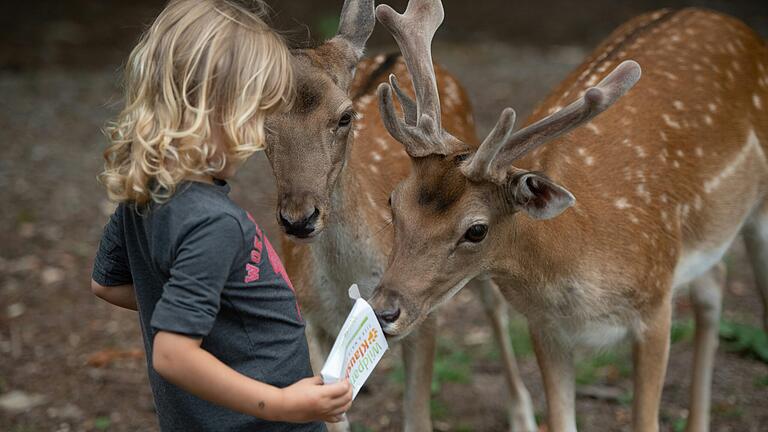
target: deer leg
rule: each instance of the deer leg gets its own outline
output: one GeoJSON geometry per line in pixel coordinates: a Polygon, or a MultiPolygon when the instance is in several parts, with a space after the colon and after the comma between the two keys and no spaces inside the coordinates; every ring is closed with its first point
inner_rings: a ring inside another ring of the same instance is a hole
{"type": "Polygon", "coordinates": [[[718,327],[722,305],[722,291],[725,280],[725,266],[721,264],[692,283],[690,296],[694,310],[696,327],[695,338],[694,368],[690,396],[690,406],[688,420],[686,428],[687,432],[709,432],[709,424],[712,374],[718,342],[718,327]]]}
{"type": "Polygon", "coordinates": [[[404,432],[417,432],[432,431],[431,416],[431,386],[436,345],[436,329],[437,321],[434,316],[430,316],[410,335],[403,340],[402,347],[405,370],[404,415],[404,432]]]}
{"type": "Polygon", "coordinates": [[[532,401],[529,393],[520,375],[510,338],[509,329],[509,307],[508,303],[494,283],[490,279],[476,280],[469,282],[480,297],[484,306],[485,311],[490,320],[497,343],[501,351],[504,366],[505,374],[510,396],[509,412],[510,430],[514,432],[533,432],[537,431],[532,401]]]}
{"type": "MultiPolygon", "coordinates": [[[[307,340],[310,356],[310,360],[313,371],[315,375],[319,375],[326,359],[332,347],[332,343],[326,332],[318,326],[313,325],[309,319],[305,319],[305,332],[307,336],[307,340]]],[[[328,432],[350,432],[350,425],[346,417],[340,423],[326,423],[328,432]]]]}
{"type": "Polygon", "coordinates": [[[764,328],[768,333],[768,205],[764,205],[760,212],[744,226],[742,232],[755,280],[756,285],[763,304],[763,324],[764,328]]]}
{"type": "Polygon", "coordinates": [[[671,299],[667,296],[646,321],[646,326],[642,333],[637,334],[633,344],[634,372],[633,432],[657,432],[659,428],[659,412],[660,402],[666,371],[670,341],[671,309],[671,299]]]}
{"type": "Polygon", "coordinates": [[[331,345],[330,341],[324,330],[317,326],[313,325],[312,321],[305,319],[305,331],[309,350],[311,366],[315,374],[319,374],[329,353],[330,353],[331,345]]]}
{"type": "Polygon", "coordinates": [[[539,367],[541,371],[547,400],[547,415],[548,431],[553,432],[576,432],[575,407],[575,380],[573,354],[572,348],[556,336],[554,337],[536,325],[530,325],[530,331],[539,367]]]}

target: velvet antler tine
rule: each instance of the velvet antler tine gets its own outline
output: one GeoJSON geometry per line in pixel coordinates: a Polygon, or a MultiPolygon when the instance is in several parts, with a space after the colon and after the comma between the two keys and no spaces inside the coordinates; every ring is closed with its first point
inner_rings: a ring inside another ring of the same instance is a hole
{"type": "Polygon", "coordinates": [[[395,107],[392,95],[392,88],[388,83],[383,83],[379,85],[377,92],[379,101],[379,108],[383,124],[391,136],[408,148],[412,140],[406,133],[404,128],[409,126],[403,123],[402,119],[398,117],[395,107]]]}
{"type": "Polygon", "coordinates": [[[516,118],[516,112],[511,108],[506,108],[502,113],[499,120],[494,128],[481,145],[472,159],[464,166],[463,171],[466,176],[470,178],[487,178],[491,173],[487,172],[493,160],[501,150],[506,142],[508,142],[514,130],[516,118]]]}
{"type": "Polygon", "coordinates": [[[444,19],[444,10],[440,0],[410,0],[404,14],[399,14],[387,5],[379,5],[376,10],[376,15],[378,19],[392,34],[399,46],[412,77],[416,94],[417,108],[417,121],[421,121],[422,115],[429,115],[439,126],[440,122],[440,104],[436,79],[432,60],[431,45],[434,35],[444,19]]]}
{"type": "Polygon", "coordinates": [[[395,75],[391,74],[389,78],[389,82],[402,108],[406,124],[416,127],[418,111],[416,102],[407,95],[401,88],[395,75]]]}
{"type": "Polygon", "coordinates": [[[503,114],[497,126],[480,147],[468,164],[464,172],[472,178],[486,178],[490,179],[503,177],[503,172],[516,160],[547,142],[560,136],[586,123],[615,103],[637,83],[641,75],[640,65],[633,61],[626,61],[621,64],[596,86],[587,90],[582,99],[572,103],[565,108],[539,121],[512,134],[509,134],[508,116],[503,114]]]}

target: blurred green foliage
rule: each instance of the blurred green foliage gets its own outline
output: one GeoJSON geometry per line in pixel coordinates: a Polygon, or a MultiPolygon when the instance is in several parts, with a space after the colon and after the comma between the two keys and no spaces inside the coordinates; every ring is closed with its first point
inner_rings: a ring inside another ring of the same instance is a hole
{"type": "MultiPolygon", "coordinates": [[[[434,366],[431,389],[433,395],[439,394],[442,386],[445,382],[464,383],[469,383],[472,369],[473,358],[460,346],[450,340],[442,338],[438,340],[438,344],[434,366]]],[[[403,365],[399,364],[390,374],[390,379],[400,384],[404,384],[405,380],[405,373],[403,365]]]]}
{"type": "Polygon", "coordinates": [[[532,355],[534,351],[532,342],[530,338],[527,322],[522,316],[515,316],[510,321],[509,330],[513,348],[516,356],[521,357],[526,357],[532,355]]]}
{"type": "Polygon", "coordinates": [[[672,423],[672,428],[673,432],[684,432],[687,424],[687,419],[685,418],[680,417],[675,419],[672,423]]]}
{"type": "Polygon", "coordinates": [[[472,426],[464,424],[460,424],[456,426],[456,432],[472,432],[473,430],[472,426]]]}
{"type": "Polygon", "coordinates": [[[358,423],[352,423],[351,426],[351,432],[373,432],[373,430],[362,424],[358,423]]]}
{"type": "Polygon", "coordinates": [[[631,364],[627,350],[621,346],[610,349],[605,349],[593,355],[587,355],[584,359],[579,359],[576,363],[576,383],[579,385],[588,385],[599,381],[611,374],[618,374],[618,377],[624,378],[629,376],[631,372],[631,364]]]}
{"type": "MultiPolygon", "coordinates": [[[[528,328],[527,322],[521,315],[514,315],[510,320],[509,328],[510,338],[514,352],[516,358],[524,358],[533,355],[534,351],[528,328]]],[[[498,345],[493,339],[488,342],[485,346],[487,347],[484,352],[483,356],[489,360],[494,361],[500,360],[501,356],[500,350],[498,345]]]]}
{"type": "Polygon", "coordinates": [[[719,403],[715,403],[712,407],[712,412],[713,416],[716,416],[730,418],[739,418],[743,417],[743,410],[740,406],[733,404],[729,402],[721,402],[719,403]]]}
{"type": "Polygon", "coordinates": [[[460,347],[452,343],[442,339],[438,344],[437,359],[435,363],[432,384],[432,393],[436,394],[440,392],[442,384],[447,382],[462,383],[469,383],[472,369],[472,359],[470,355],[460,347]]]}
{"type": "Polygon", "coordinates": [[[768,375],[766,375],[756,379],[754,383],[756,387],[763,388],[764,388],[768,387],[768,375]]]}
{"type": "Polygon", "coordinates": [[[719,334],[721,339],[725,341],[724,346],[726,350],[753,357],[765,363],[768,363],[768,336],[763,329],[754,326],[723,320],[720,324],[719,334]]]}
{"type": "Polygon", "coordinates": [[[448,415],[449,409],[445,403],[441,400],[437,398],[432,398],[430,401],[431,414],[432,418],[438,420],[445,419],[448,415]]]}
{"type": "Polygon", "coordinates": [[[693,319],[689,319],[674,321],[671,328],[671,343],[675,344],[676,343],[691,340],[695,332],[695,324],[693,319]]]}
{"type": "Polygon", "coordinates": [[[332,38],[337,32],[340,21],[338,16],[333,14],[326,14],[319,17],[314,24],[314,27],[316,31],[316,34],[319,38],[319,40],[326,40],[332,38]]]}
{"type": "Polygon", "coordinates": [[[104,417],[99,417],[94,419],[94,427],[98,430],[108,430],[111,425],[111,421],[109,417],[108,417],[102,416],[104,417]]]}

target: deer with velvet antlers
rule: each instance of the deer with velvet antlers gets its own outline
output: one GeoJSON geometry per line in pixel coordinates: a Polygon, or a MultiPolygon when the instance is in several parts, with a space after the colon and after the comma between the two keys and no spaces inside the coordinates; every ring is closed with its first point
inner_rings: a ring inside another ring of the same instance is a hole
{"type": "Polygon", "coordinates": [[[700,9],[666,10],[642,16],[622,26],[548,97],[522,129],[514,131],[515,112],[507,108],[495,128],[478,148],[442,128],[440,100],[429,48],[433,32],[443,17],[439,0],[412,0],[404,17],[385,5],[377,7],[377,16],[399,43],[413,77],[417,100],[410,100],[394,82],[379,86],[380,110],[389,133],[403,144],[412,161],[412,172],[391,194],[395,241],[389,264],[371,301],[387,334],[403,338],[435,308],[463,288],[470,279],[494,278],[508,302],[527,317],[547,395],[549,431],[576,431],[573,348],[607,344],[628,335],[633,343],[634,387],[633,430],[657,432],[659,407],[668,356],[673,295],[688,287],[696,322],[695,352],[688,431],[708,431],[710,390],[724,277],[718,263],[739,232],[743,231],[763,299],[768,293],[768,158],[768,51],[762,39],[736,19],[700,9]],[[401,101],[403,117],[397,113],[393,95],[401,101]]]}
{"type": "MultiPolygon", "coordinates": [[[[370,297],[383,272],[392,243],[387,200],[394,186],[408,174],[410,164],[408,156],[383,126],[376,102],[376,87],[391,74],[396,74],[403,83],[411,84],[409,74],[399,54],[361,60],[366,43],[374,28],[374,0],[346,0],[342,11],[338,35],[313,49],[293,50],[293,64],[296,78],[297,98],[291,111],[268,119],[267,154],[275,175],[278,195],[277,218],[285,234],[282,244],[286,269],[295,286],[306,323],[313,368],[318,373],[351,307],[346,289],[353,283],[358,284],[364,297],[370,297]]],[[[430,416],[431,381],[436,337],[436,319],[431,315],[401,344],[406,374],[403,402],[405,431],[432,431],[430,416]]],[[[511,396],[510,421],[514,431],[534,432],[536,428],[530,397],[518,373],[508,333],[508,308],[497,288],[486,281],[475,282],[500,347],[511,396]]],[[[440,80],[439,88],[447,95],[442,115],[449,131],[466,142],[476,142],[471,108],[467,96],[455,77],[439,67],[428,69],[440,80]]],[[[332,430],[346,430],[348,425],[330,425],[332,430]]]]}

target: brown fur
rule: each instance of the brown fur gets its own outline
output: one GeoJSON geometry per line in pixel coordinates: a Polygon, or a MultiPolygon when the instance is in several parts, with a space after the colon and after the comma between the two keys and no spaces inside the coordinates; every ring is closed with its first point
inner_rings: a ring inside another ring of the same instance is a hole
{"type": "Polygon", "coordinates": [[[499,282],[507,299],[530,319],[544,373],[553,431],[575,428],[570,348],[580,336],[602,338],[589,325],[626,326],[635,340],[636,364],[635,430],[657,430],[659,400],[666,362],[674,271],[686,256],[711,253],[729,243],[768,194],[768,50],[763,39],[734,18],[699,9],[686,9],[678,12],[662,11],[638,17],[618,29],[537,108],[527,125],[563,108],[624,60],[633,59],[643,66],[644,74],[637,87],[590,123],[539,148],[514,164],[521,172],[542,171],[571,191],[577,200],[575,207],[549,221],[534,220],[520,212],[506,187],[483,181],[469,182],[460,190],[450,181],[435,189],[434,184],[459,169],[435,165],[417,171],[396,188],[394,203],[396,237],[390,265],[372,303],[379,308],[391,307],[392,298],[406,298],[399,319],[387,331],[402,336],[467,278],[488,274],[499,282]],[[470,217],[483,218],[490,228],[487,240],[477,246],[459,243],[470,217]],[[437,214],[420,206],[423,185],[429,185],[430,196],[452,198],[451,210],[437,214]],[[747,142],[753,132],[758,142],[747,142]]]}
{"type": "MultiPolygon", "coordinates": [[[[337,69],[329,65],[339,58],[324,57],[323,50],[302,53],[294,59],[299,89],[307,85],[315,90],[300,93],[320,95],[320,104],[301,103],[290,113],[274,119],[268,125],[273,133],[268,155],[275,174],[278,192],[278,210],[294,215],[306,214],[313,206],[322,211],[317,226],[317,236],[312,243],[295,243],[286,236],[282,238],[285,265],[297,291],[303,314],[306,318],[314,369],[318,370],[349,309],[346,289],[352,283],[359,283],[364,296],[369,297],[384,268],[392,246],[391,213],[387,205],[392,188],[410,172],[411,162],[401,146],[387,134],[379,117],[374,90],[391,73],[396,74],[405,89],[412,94],[411,80],[401,58],[380,56],[360,62],[350,89],[334,83],[343,83],[346,77],[334,80],[337,69]],[[358,116],[351,133],[336,137],[330,133],[341,109],[350,103],[348,95],[356,95],[350,100],[358,116]]],[[[406,374],[406,387],[404,397],[404,428],[406,432],[431,430],[429,400],[436,331],[434,319],[428,319],[423,327],[402,341],[406,374]]],[[[479,288],[502,352],[502,360],[511,397],[510,410],[512,423],[519,425],[516,430],[529,430],[534,423],[530,397],[520,377],[509,340],[506,305],[495,300],[501,295],[495,286],[480,283],[479,288]]],[[[473,119],[468,97],[455,78],[437,66],[440,89],[450,96],[443,107],[443,122],[453,134],[468,143],[476,143],[473,119]]]]}

